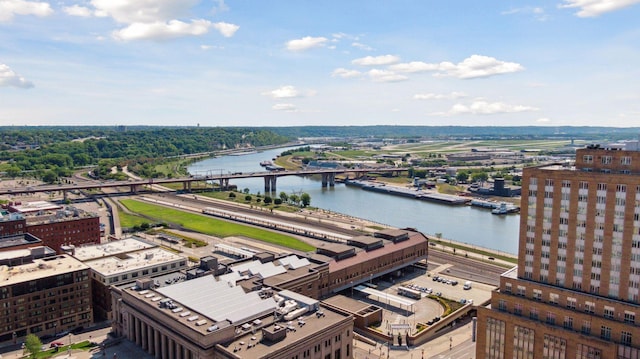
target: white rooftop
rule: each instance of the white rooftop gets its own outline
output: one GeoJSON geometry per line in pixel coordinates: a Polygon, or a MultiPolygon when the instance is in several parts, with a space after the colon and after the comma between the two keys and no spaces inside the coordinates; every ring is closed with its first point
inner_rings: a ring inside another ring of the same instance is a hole
{"type": "Polygon", "coordinates": [[[231,270],[239,273],[244,274],[244,272],[248,272],[250,275],[254,275],[259,276],[264,279],[280,274],[288,272],[285,267],[278,265],[272,262],[262,263],[258,260],[255,260],[250,262],[245,263],[235,266],[231,267],[231,270]]]}
{"type": "Polygon", "coordinates": [[[231,286],[225,281],[218,281],[212,276],[205,276],[169,286],[156,289],[156,291],[186,307],[218,322],[227,320],[232,323],[242,323],[267,314],[275,310],[277,303],[271,298],[261,299],[257,292],[246,293],[240,286],[231,286]]]}
{"type": "Polygon", "coordinates": [[[295,255],[292,255],[285,257],[278,260],[281,265],[286,266],[288,265],[291,269],[297,269],[311,264],[307,258],[300,258],[295,255]]]}
{"type": "Polygon", "coordinates": [[[47,211],[61,209],[64,207],[45,201],[33,201],[31,202],[27,202],[17,205],[12,205],[11,207],[21,213],[27,213],[41,211],[47,211]]]}
{"type": "Polygon", "coordinates": [[[186,259],[178,255],[158,247],[153,248],[145,248],[132,252],[117,253],[107,256],[83,262],[96,272],[106,277],[137,270],[143,268],[151,267],[165,263],[177,262],[186,259]]]}
{"type": "Polygon", "coordinates": [[[128,237],[124,239],[112,241],[103,244],[83,246],[81,247],[76,247],[74,257],[84,262],[90,260],[115,255],[121,253],[125,253],[156,247],[156,245],[142,241],[137,237],[128,237]]]}

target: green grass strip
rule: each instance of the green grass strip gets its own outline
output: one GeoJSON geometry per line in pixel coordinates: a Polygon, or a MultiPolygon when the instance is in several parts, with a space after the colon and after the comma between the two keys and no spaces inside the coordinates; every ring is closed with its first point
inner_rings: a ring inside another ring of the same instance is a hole
{"type": "Polygon", "coordinates": [[[148,203],[127,199],[120,202],[130,210],[130,211],[156,219],[160,222],[173,223],[190,230],[218,237],[242,236],[262,241],[305,252],[315,251],[315,247],[290,236],[240,224],[225,221],[208,216],[186,212],[148,203]]]}

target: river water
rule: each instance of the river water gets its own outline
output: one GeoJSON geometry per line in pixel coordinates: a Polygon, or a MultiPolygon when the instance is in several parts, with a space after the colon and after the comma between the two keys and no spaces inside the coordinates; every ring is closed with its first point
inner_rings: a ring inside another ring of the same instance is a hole
{"type": "MultiPolygon", "coordinates": [[[[334,188],[322,188],[319,180],[296,176],[284,176],[277,179],[276,197],[282,190],[288,194],[305,192],[311,196],[311,206],[325,209],[401,228],[408,227],[414,228],[426,234],[441,233],[444,238],[517,255],[519,221],[519,215],[515,214],[503,216],[492,215],[489,210],[476,208],[469,206],[451,206],[367,191],[337,183],[334,188]]],[[[282,148],[255,153],[211,158],[191,164],[187,169],[191,175],[223,174],[238,172],[257,172],[265,170],[258,164],[262,161],[271,160],[288,148],[282,148]]],[[[251,193],[264,193],[264,182],[262,178],[234,180],[231,184],[237,185],[239,191],[249,187],[251,193]]]]}

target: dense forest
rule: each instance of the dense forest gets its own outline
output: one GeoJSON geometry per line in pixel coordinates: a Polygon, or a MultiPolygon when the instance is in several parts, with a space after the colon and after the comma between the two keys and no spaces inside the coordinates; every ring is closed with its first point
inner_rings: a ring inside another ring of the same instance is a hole
{"type": "Polygon", "coordinates": [[[248,148],[286,143],[289,139],[270,131],[258,128],[177,128],[157,127],[123,128],[89,127],[0,127],[0,170],[12,178],[22,173],[33,173],[33,177],[44,178],[49,182],[54,178],[69,176],[72,170],[86,166],[99,166],[95,173],[97,177],[108,178],[110,167],[128,165],[135,168],[149,167],[155,162],[178,156],[207,153],[229,149],[248,148]]]}

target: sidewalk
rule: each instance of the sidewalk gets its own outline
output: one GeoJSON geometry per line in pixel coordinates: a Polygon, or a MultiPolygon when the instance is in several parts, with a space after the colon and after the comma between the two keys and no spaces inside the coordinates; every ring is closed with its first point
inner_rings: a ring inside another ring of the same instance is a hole
{"type": "Polygon", "coordinates": [[[354,341],[354,359],[380,359],[384,358],[403,359],[423,359],[431,358],[435,359],[454,358],[475,358],[475,343],[472,342],[471,323],[467,323],[426,343],[419,346],[409,348],[409,350],[393,349],[390,352],[385,344],[380,344],[373,346],[361,341],[354,341]],[[458,349],[464,345],[464,351],[458,349]],[[455,356],[452,355],[455,349],[455,356]]]}

